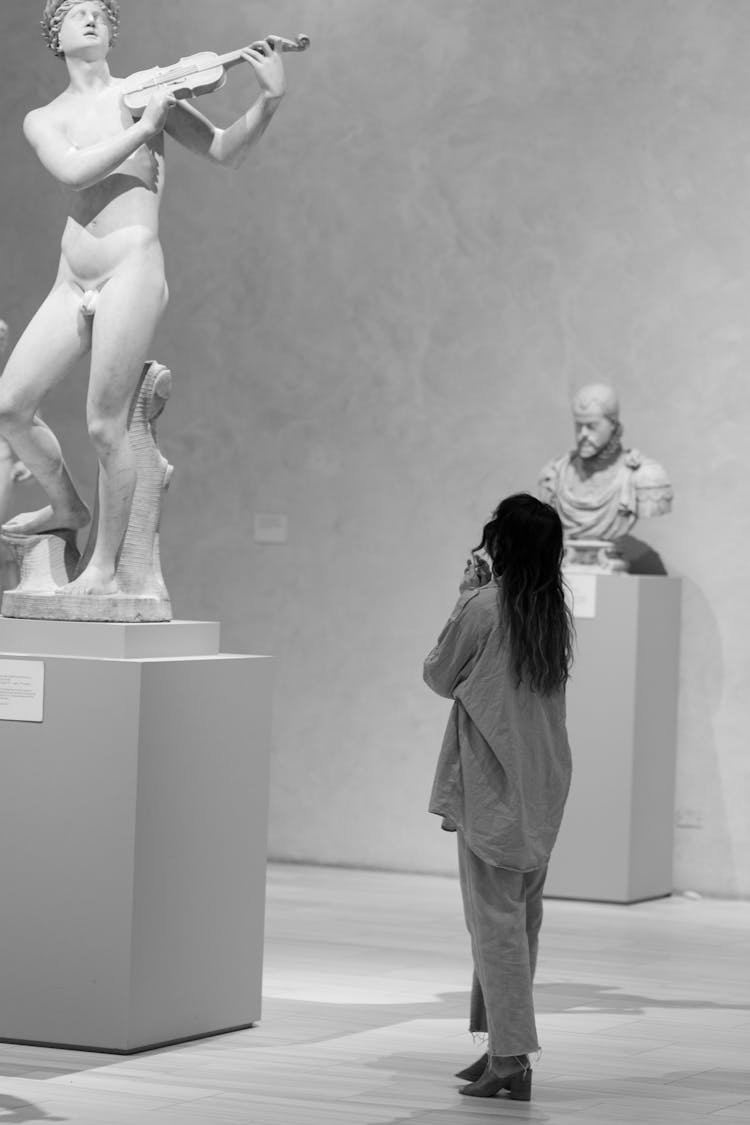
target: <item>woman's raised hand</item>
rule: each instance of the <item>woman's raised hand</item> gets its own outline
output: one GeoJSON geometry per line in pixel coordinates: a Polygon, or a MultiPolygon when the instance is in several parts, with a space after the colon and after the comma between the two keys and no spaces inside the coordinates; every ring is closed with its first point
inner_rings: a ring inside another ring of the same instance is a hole
{"type": "Polygon", "coordinates": [[[459,588],[462,593],[470,589],[474,589],[488,584],[491,578],[491,570],[486,560],[479,556],[472,554],[467,561],[459,588]]]}

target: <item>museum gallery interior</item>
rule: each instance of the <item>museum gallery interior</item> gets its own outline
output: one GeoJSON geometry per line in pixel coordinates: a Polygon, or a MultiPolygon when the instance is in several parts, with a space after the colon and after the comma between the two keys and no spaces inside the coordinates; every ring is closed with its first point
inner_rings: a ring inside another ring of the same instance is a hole
{"type": "Polygon", "coordinates": [[[486,1119],[572,1125],[750,1122],[750,693],[750,519],[743,468],[750,423],[750,86],[747,74],[750,10],[732,0],[292,0],[154,4],[146,0],[4,0],[0,12],[6,96],[3,120],[0,427],[0,1121],[101,1125],[454,1125],[486,1119]]]}

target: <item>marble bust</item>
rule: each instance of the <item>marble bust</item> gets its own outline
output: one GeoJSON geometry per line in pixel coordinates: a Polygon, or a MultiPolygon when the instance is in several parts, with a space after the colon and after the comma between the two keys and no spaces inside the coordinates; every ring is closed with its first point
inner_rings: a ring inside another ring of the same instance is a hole
{"type": "Polygon", "coordinates": [[[607,570],[627,569],[617,563],[618,554],[610,545],[631,531],[638,519],[663,515],[671,510],[673,495],[671,485],[662,466],[633,448],[625,448],[622,443],[623,430],[617,393],[610,385],[595,383],[582,387],[575,395],[572,404],[576,448],[544,466],[539,483],[541,498],[554,506],[561,518],[567,545],[567,561],[600,564],[607,570]],[[592,553],[594,557],[586,558],[586,545],[592,553]]]}

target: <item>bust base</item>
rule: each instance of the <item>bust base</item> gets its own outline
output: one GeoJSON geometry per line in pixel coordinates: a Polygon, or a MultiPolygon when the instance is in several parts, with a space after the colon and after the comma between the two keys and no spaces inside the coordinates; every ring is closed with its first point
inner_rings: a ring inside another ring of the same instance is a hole
{"type": "Polygon", "coordinates": [[[2,617],[64,621],[136,622],[163,622],[171,620],[171,605],[168,597],[134,595],[130,594],[86,595],[39,593],[24,593],[11,590],[4,593],[2,600],[2,617]]]}
{"type": "Polygon", "coordinates": [[[564,546],[563,569],[574,572],[590,574],[611,574],[628,572],[629,566],[613,542],[595,539],[566,539],[564,546]]]}
{"type": "Polygon", "coordinates": [[[615,577],[592,577],[596,589],[593,614],[576,618],[577,650],[567,690],[567,729],[574,756],[573,778],[560,831],[552,853],[544,896],[602,902],[631,903],[671,894],[673,887],[674,812],[680,636],[681,581],[673,577],[632,575],[625,581],[615,577]]]}

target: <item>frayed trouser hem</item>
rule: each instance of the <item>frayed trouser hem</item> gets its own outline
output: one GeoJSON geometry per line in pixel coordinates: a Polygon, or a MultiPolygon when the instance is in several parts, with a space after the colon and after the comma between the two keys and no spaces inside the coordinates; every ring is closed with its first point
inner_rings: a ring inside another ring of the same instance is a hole
{"type": "Polygon", "coordinates": [[[523,1050],[505,1052],[502,1054],[490,1051],[488,1043],[488,1054],[490,1061],[512,1058],[519,1058],[526,1055],[531,1062],[532,1058],[535,1064],[541,1059],[542,1049],[539,1045],[535,1048],[527,1048],[523,1050]]]}
{"type": "Polygon", "coordinates": [[[487,1046],[489,1042],[489,1037],[487,1032],[483,1030],[477,1030],[473,1028],[469,1028],[469,1032],[472,1036],[472,1040],[475,1045],[487,1046]]]}

